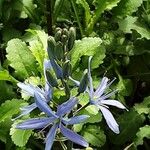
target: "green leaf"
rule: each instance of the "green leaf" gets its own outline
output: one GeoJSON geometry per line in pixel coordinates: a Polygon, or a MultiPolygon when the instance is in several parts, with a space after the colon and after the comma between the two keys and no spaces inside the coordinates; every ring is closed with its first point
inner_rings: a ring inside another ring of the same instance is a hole
{"type": "Polygon", "coordinates": [[[32,133],[32,130],[24,130],[16,129],[15,127],[17,123],[15,122],[12,126],[11,130],[10,128],[10,133],[12,141],[14,142],[14,144],[20,147],[21,147],[25,146],[28,141],[28,140],[32,133]]]}
{"type": "Polygon", "coordinates": [[[13,82],[17,83],[17,80],[11,76],[7,70],[0,70],[0,80],[4,80],[13,82]]]}
{"type": "Polygon", "coordinates": [[[5,101],[5,103],[3,103],[0,107],[0,122],[6,120],[4,119],[10,118],[15,114],[17,114],[20,110],[19,109],[22,103],[23,103],[22,100],[14,99],[10,100],[5,101]]]}
{"type": "Polygon", "coordinates": [[[88,142],[94,146],[100,147],[104,145],[106,141],[106,137],[103,130],[100,129],[99,126],[93,125],[88,125],[90,126],[85,126],[87,127],[83,129],[82,133],[84,137],[88,142]]]}
{"type": "Polygon", "coordinates": [[[136,20],[139,18],[135,17],[130,16],[126,17],[123,21],[122,19],[120,20],[119,21],[119,29],[123,31],[125,33],[132,33],[132,30],[134,30],[138,32],[141,36],[141,38],[145,38],[149,40],[150,38],[150,31],[146,26],[142,24],[138,21],[136,20]]]}
{"type": "Polygon", "coordinates": [[[77,4],[82,5],[83,9],[84,7],[85,13],[85,19],[86,27],[88,25],[89,21],[91,18],[90,9],[89,4],[85,1],[87,0],[76,0],[76,2],[77,4]]]}
{"type": "Polygon", "coordinates": [[[143,0],[121,0],[117,7],[114,9],[114,13],[118,16],[120,17],[124,17],[128,15],[131,15],[132,13],[137,11],[139,6],[141,6],[141,5],[143,2],[143,0]]]}
{"type": "Polygon", "coordinates": [[[102,65],[103,60],[105,57],[105,50],[101,45],[102,41],[101,39],[96,37],[94,38],[90,37],[88,38],[86,37],[81,40],[77,40],[76,39],[75,44],[72,50],[71,51],[71,63],[73,67],[75,67],[83,55],[84,56],[94,56],[92,60],[92,68],[97,68],[101,63],[102,65]],[[97,55],[98,54],[100,55],[97,55]]]}
{"type": "Polygon", "coordinates": [[[143,102],[139,104],[135,104],[134,108],[135,108],[136,111],[140,114],[144,113],[145,114],[150,114],[150,96],[143,99],[145,100],[143,102]]]}
{"type": "Polygon", "coordinates": [[[119,125],[120,129],[120,134],[117,135],[113,133],[112,132],[109,136],[112,143],[117,145],[121,145],[127,142],[128,141],[132,140],[132,139],[136,134],[139,128],[143,123],[144,122],[144,118],[143,116],[138,114],[134,109],[133,109],[128,112],[126,112],[122,115],[120,115],[118,121],[117,121],[119,125]]]}
{"type": "Polygon", "coordinates": [[[8,54],[7,53],[7,58],[10,62],[10,66],[14,68],[18,77],[22,78],[26,78],[32,75],[37,73],[37,68],[36,64],[35,59],[30,50],[26,45],[26,44],[19,39],[13,39],[9,41],[7,46],[6,50],[8,54]]]}
{"type": "Polygon", "coordinates": [[[0,140],[5,143],[6,143],[9,133],[9,132],[11,126],[11,122],[12,123],[10,119],[9,119],[5,120],[5,121],[0,123],[0,140]]]}
{"type": "Polygon", "coordinates": [[[35,22],[38,20],[35,10],[36,7],[34,3],[33,4],[33,0],[18,0],[14,2],[13,7],[14,9],[20,11],[21,12],[20,15],[21,18],[25,18],[29,17],[30,18],[35,22]]]}
{"type": "Polygon", "coordinates": [[[123,96],[130,96],[130,95],[132,92],[133,88],[132,81],[129,79],[122,79],[118,82],[117,87],[118,91],[119,89],[119,94],[121,94],[123,96]]]}
{"type": "Polygon", "coordinates": [[[90,22],[87,27],[87,33],[90,34],[92,33],[93,29],[93,28],[95,24],[101,16],[102,13],[106,10],[110,10],[114,7],[117,6],[117,5],[120,0],[110,0],[112,1],[106,0],[94,0],[93,2],[96,8],[92,17],[91,18],[90,22]]]}
{"type": "Polygon", "coordinates": [[[150,139],[150,126],[149,125],[145,125],[145,126],[140,128],[136,135],[136,137],[134,141],[134,142],[136,146],[141,145],[143,145],[143,140],[145,137],[149,139],[150,139]]]}

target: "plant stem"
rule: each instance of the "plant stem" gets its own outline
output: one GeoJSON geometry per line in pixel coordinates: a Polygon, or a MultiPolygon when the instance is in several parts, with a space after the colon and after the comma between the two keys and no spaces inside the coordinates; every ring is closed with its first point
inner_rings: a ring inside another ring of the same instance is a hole
{"type": "Polygon", "coordinates": [[[52,33],[52,0],[46,0],[46,8],[47,12],[46,15],[47,21],[47,25],[48,35],[52,35],[53,31],[52,33]]]}
{"type": "Polygon", "coordinates": [[[81,35],[82,38],[83,36],[83,32],[82,28],[78,15],[77,11],[74,0],[71,0],[71,2],[73,9],[74,10],[77,21],[80,31],[81,35]]]}

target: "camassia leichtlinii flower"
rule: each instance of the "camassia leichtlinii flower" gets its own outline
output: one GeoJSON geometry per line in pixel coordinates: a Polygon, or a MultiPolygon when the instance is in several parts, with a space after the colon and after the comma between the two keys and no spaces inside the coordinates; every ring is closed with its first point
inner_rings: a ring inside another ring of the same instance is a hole
{"type": "Polygon", "coordinates": [[[60,131],[62,134],[64,136],[75,143],[76,143],[85,147],[88,147],[88,144],[83,137],[82,137],[65,126],[70,125],[77,124],[83,122],[89,117],[88,115],[84,115],[74,116],[70,118],[67,117],[70,112],[73,108],[78,102],[77,98],[73,97],[72,97],[67,101],[58,106],[57,109],[56,113],[52,111],[48,104],[46,102],[43,97],[40,93],[35,92],[35,102],[38,108],[47,115],[47,117],[30,119],[24,122],[17,125],[16,128],[21,129],[39,129],[43,128],[50,127],[50,129],[47,135],[46,139],[46,143],[45,150],[50,150],[54,141],[56,133],[60,131]]]}

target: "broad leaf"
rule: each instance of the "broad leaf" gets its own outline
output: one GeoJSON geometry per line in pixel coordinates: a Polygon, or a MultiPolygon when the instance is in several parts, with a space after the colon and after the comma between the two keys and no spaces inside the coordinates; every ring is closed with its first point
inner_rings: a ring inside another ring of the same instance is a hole
{"type": "Polygon", "coordinates": [[[139,114],[143,114],[142,113],[146,114],[150,114],[150,96],[143,99],[145,100],[141,103],[137,104],[136,103],[134,107],[139,114]]]}
{"type": "Polygon", "coordinates": [[[28,141],[28,140],[32,133],[32,130],[24,130],[16,129],[15,127],[17,123],[15,123],[12,125],[12,129],[11,127],[10,132],[11,138],[15,145],[20,146],[18,147],[22,147],[25,146],[28,141]]]}
{"type": "Polygon", "coordinates": [[[6,50],[8,54],[7,53],[7,58],[10,62],[10,66],[14,68],[18,77],[23,78],[27,78],[27,77],[37,73],[37,68],[36,64],[35,59],[30,50],[26,45],[26,44],[19,39],[13,39],[9,41],[6,50]]]}
{"type": "Polygon", "coordinates": [[[128,15],[131,15],[132,13],[137,11],[139,6],[141,6],[141,5],[143,2],[143,0],[121,0],[117,7],[115,8],[114,13],[120,17],[124,17],[128,15]]]}
{"type": "Polygon", "coordinates": [[[135,135],[139,128],[143,123],[144,121],[144,117],[140,115],[135,111],[133,110],[128,111],[130,112],[126,112],[122,115],[120,115],[118,121],[117,121],[119,125],[120,130],[120,134],[117,135],[112,133],[110,134],[110,138],[111,142],[117,145],[120,145],[126,143],[126,142],[131,140],[135,135]]]}
{"type": "Polygon", "coordinates": [[[94,146],[100,147],[104,145],[106,141],[106,137],[103,130],[101,130],[98,126],[94,125],[90,125],[88,126],[84,129],[83,129],[82,133],[84,137],[88,142],[94,146]]]}
{"type": "Polygon", "coordinates": [[[136,135],[136,137],[134,141],[134,142],[136,146],[144,144],[143,143],[143,139],[146,138],[150,139],[150,126],[149,125],[145,125],[145,126],[140,128],[136,135]]]}
{"type": "Polygon", "coordinates": [[[23,103],[22,100],[14,99],[10,100],[9,100],[4,103],[0,106],[0,122],[5,120],[7,118],[11,118],[13,115],[18,113],[19,111],[19,109],[22,103],[23,103]]]}
{"type": "Polygon", "coordinates": [[[14,82],[16,83],[17,81],[15,78],[11,76],[7,70],[0,70],[0,80],[4,80],[14,82]]]}
{"type": "Polygon", "coordinates": [[[101,45],[102,42],[100,38],[96,38],[96,37],[94,38],[90,37],[88,38],[84,38],[81,40],[79,40],[75,41],[75,44],[72,50],[71,51],[71,63],[74,68],[80,60],[82,56],[94,56],[92,60],[92,68],[97,68],[101,63],[102,65],[103,60],[105,57],[105,50],[101,45]]]}
{"type": "Polygon", "coordinates": [[[119,20],[119,29],[126,33],[132,33],[132,30],[134,30],[138,32],[141,36],[141,38],[145,38],[149,40],[150,38],[150,30],[144,25],[137,21],[137,17],[128,16],[128,18],[127,16],[124,20],[120,19],[122,20],[119,20]]]}

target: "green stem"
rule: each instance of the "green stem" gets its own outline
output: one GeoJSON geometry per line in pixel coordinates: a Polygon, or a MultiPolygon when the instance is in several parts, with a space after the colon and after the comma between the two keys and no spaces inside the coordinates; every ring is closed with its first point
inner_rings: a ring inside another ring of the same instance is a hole
{"type": "Polygon", "coordinates": [[[77,21],[80,31],[81,35],[82,38],[83,36],[83,32],[82,28],[78,15],[77,11],[74,0],[71,0],[71,2],[73,9],[74,10],[77,21]]]}

